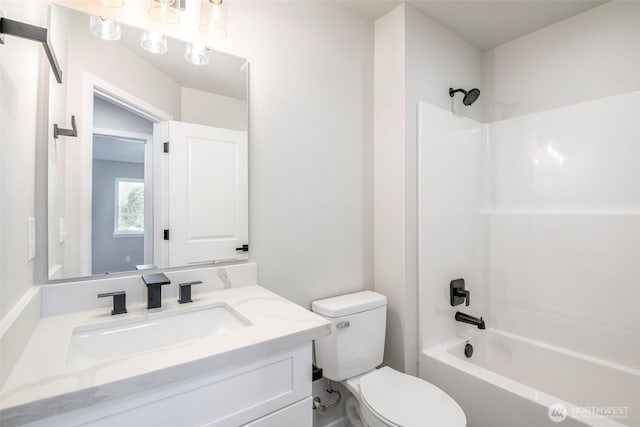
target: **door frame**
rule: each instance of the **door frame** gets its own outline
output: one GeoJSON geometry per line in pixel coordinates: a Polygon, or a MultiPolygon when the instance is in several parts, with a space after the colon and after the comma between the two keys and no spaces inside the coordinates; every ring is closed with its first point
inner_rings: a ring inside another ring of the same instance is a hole
{"type": "MultiPolygon", "coordinates": [[[[93,124],[93,117],[94,113],[93,102],[96,95],[113,103],[154,123],[171,120],[173,116],[124,90],[90,73],[84,72],[83,77],[82,104],[82,116],[79,129],[80,151],[80,246],[79,254],[80,258],[81,276],[92,276],[92,183],[93,135],[95,130],[93,124]]],[[[147,244],[145,232],[145,260],[147,244]]],[[[147,152],[145,147],[145,160],[147,157],[147,152]]],[[[147,172],[145,167],[145,180],[147,172]]],[[[150,154],[149,159],[154,157],[150,154]]]]}
{"type": "Polygon", "coordinates": [[[154,188],[153,181],[154,177],[153,142],[153,135],[113,129],[95,127],[93,133],[93,135],[140,140],[144,145],[144,181],[145,185],[144,196],[144,220],[145,224],[144,241],[144,264],[149,264],[153,263],[153,232],[154,210],[153,206],[154,194],[154,188]]]}

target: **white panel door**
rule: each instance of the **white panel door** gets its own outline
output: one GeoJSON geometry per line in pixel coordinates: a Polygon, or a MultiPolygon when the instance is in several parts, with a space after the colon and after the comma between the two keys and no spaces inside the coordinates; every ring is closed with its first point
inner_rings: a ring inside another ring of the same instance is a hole
{"type": "Polygon", "coordinates": [[[236,250],[244,244],[248,244],[248,152],[246,132],[173,121],[168,122],[169,146],[168,161],[168,227],[169,231],[168,264],[173,266],[241,258],[247,255],[236,250]]]}

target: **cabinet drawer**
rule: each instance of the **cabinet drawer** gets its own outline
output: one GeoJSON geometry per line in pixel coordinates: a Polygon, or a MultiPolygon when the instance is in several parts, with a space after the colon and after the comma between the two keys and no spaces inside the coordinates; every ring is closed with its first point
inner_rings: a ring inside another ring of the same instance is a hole
{"type": "Polygon", "coordinates": [[[243,427],[281,427],[285,426],[306,427],[312,427],[313,420],[312,401],[312,397],[308,397],[308,398],[268,415],[244,425],[243,427]]]}
{"type": "Polygon", "coordinates": [[[70,426],[85,425],[95,427],[112,427],[116,425],[143,427],[207,426],[224,427],[236,427],[297,402],[311,396],[311,343],[285,352],[266,356],[257,360],[231,366],[213,371],[201,376],[187,379],[151,389],[147,391],[93,405],[85,408],[34,422],[28,425],[33,427],[40,426],[61,425],[70,426]]]}

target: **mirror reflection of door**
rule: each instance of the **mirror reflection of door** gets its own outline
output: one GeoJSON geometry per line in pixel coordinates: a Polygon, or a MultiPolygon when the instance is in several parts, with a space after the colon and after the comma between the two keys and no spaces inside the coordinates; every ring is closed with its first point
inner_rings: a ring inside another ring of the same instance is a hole
{"type": "Polygon", "coordinates": [[[94,101],[92,173],[92,221],[91,225],[92,255],[92,274],[100,274],[135,270],[136,265],[149,264],[153,261],[152,222],[152,159],[153,123],[147,119],[99,96],[95,96],[94,101]]]}
{"type": "Polygon", "coordinates": [[[246,131],[235,130],[178,121],[157,123],[156,128],[165,140],[170,141],[170,147],[165,157],[167,173],[171,178],[164,189],[158,188],[157,194],[163,193],[166,198],[167,214],[165,218],[155,217],[161,222],[156,225],[169,229],[169,239],[156,246],[156,264],[163,267],[209,263],[216,261],[242,259],[248,257],[241,247],[248,242],[248,140],[246,131]]]}

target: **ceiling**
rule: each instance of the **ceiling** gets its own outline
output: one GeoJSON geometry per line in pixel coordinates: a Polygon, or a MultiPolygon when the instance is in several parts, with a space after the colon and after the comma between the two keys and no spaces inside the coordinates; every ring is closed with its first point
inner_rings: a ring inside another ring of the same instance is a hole
{"type": "Polygon", "coordinates": [[[151,53],[142,48],[140,42],[141,30],[123,25],[121,42],[137,55],[171,78],[181,86],[243,100],[247,100],[246,87],[246,73],[243,66],[246,62],[246,59],[234,56],[215,50],[209,50],[210,62],[206,65],[200,66],[191,64],[184,59],[185,43],[176,39],[168,38],[168,51],[164,54],[157,54],[151,53]]]}
{"type": "Polygon", "coordinates": [[[108,136],[94,135],[93,142],[93,160],[101,160],[136,163],[144,163],[144,154],[145,148],[144,141],[117,137],[108,136]]]}
{"type": "MultiPolygon", "coordinates": [[[[408,0],[409,4],[429,15],[479,49],[486,50],[570,17],[607,2],[602,0],[490,0],[408,0]]],[[[378,19],[402,2],[393,0],[370,0],[352,1],[348,0],[343,3],[370,19],[378,19]]]]}
{"type": "MultiPolygon", "coordinates": [[[[184,59],[185,42],[168,37],[168,51],[164,54],[154,54],[143,49],[140,43],[142,31],[138,29],[122,24],[122,36],[119,41],[106,43],[119,43],[163,73],[181,86],[242,100],[247,100],[247,75],[244,69],[245,59],[215,50],[210,50],[209,54],[210,62],[206,65],[200,66],[191,64],[184,59]]],[[[80,36],[84,37],[94,37],[89,31],[89,15],[81,12],[68,9],[70,16],[79,23],[76,28],[87,28],[80,36]]]]}

